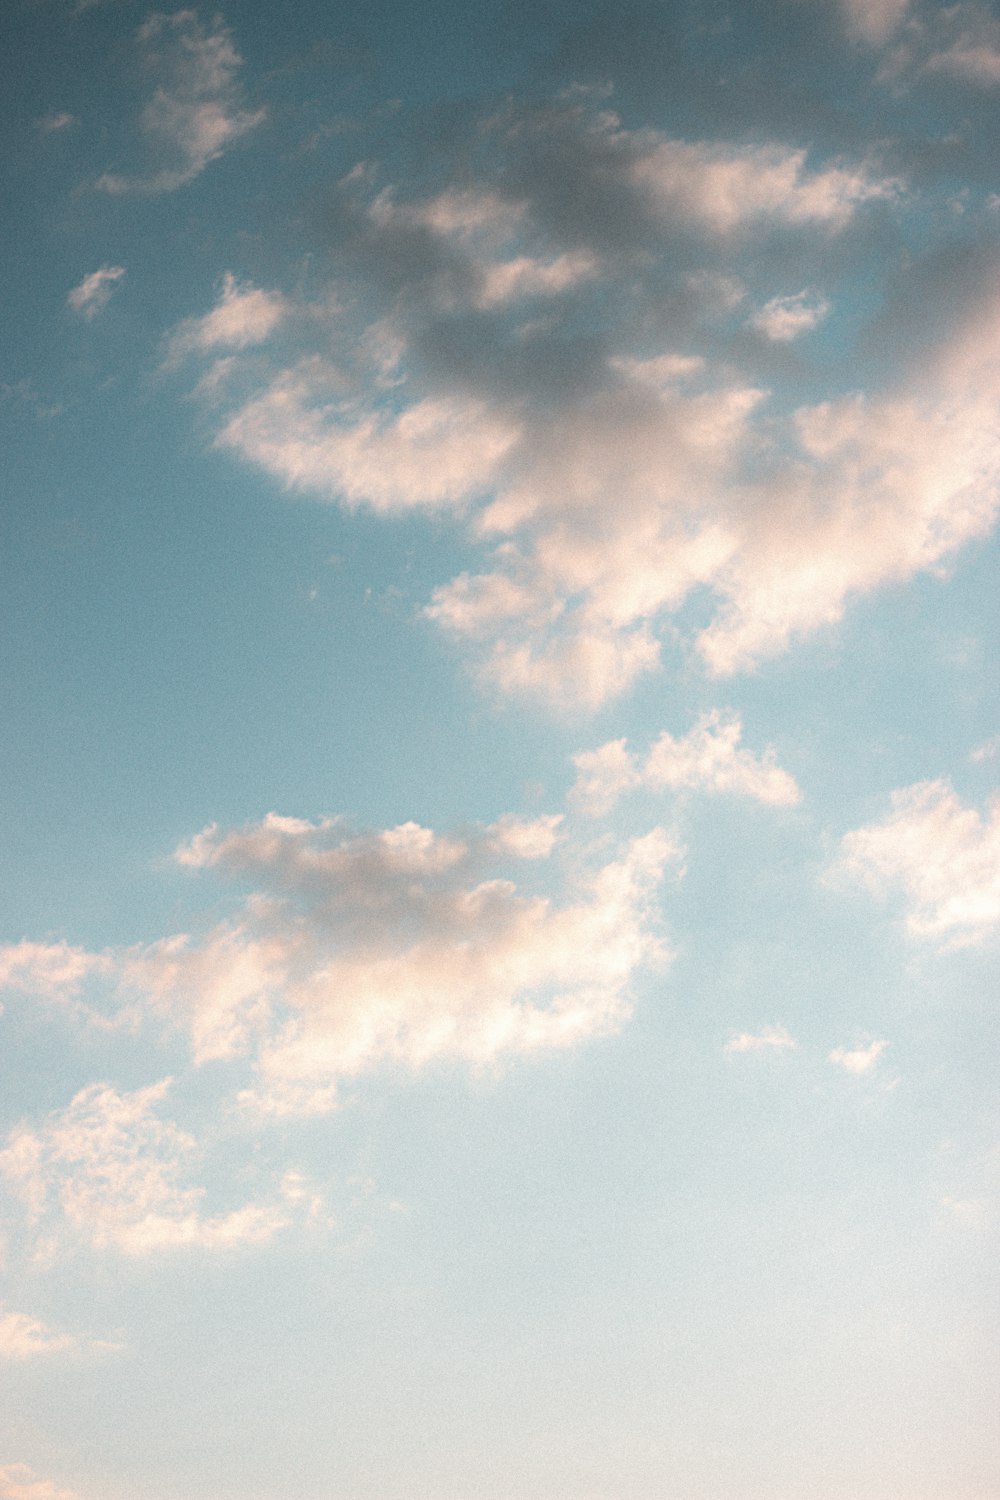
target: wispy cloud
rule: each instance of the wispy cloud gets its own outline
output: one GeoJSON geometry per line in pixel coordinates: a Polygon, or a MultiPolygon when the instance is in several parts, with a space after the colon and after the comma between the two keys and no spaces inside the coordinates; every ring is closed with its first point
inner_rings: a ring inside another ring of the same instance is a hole
{"type": "Polygon", "coordinates": [[[985,817],[976,809],[963,804],[947,781],[940,779],[917,783],[892,793],[890,813],[883,820],[852,831],[843,837],[838,868],[861,879],[879,895],[901,890],[908,908],[906,926],[913,937],[935,941],[949,949],[984,943],[1000,925],[1000,801],[994,799],[985,817]]]}
{"type": "Polygon", "coordinates": [[[14,990],[43,996],[52,999],[67,999],[75,997],[88,978],[109,972],[111,961],[107,954],[94,954],[65,942],[41,943],[23,940],[18,943],[0,945],[0,990],[14,990]]]}
{"type": "Polygon", "coordinates": [[[64,1352],[76,1349],[78,1341],[74,1336],[54,1330],[39,1319],[23,1313],[0,1309],[0,1358],[23,1360],[46,1354],[64,1352]]]}
{"type": "Polygon", "coordinates": [[[88,320],[93,319],[108,303],[117,284],[126,275],[124,266],[104,266],[84,277],[82,281],[70,291],[67,297],[68,304],[72,310],[88,320]]]}
{"type": "Polygon", "coordinates": [[[205,1190],[184,1180],[200,1152],[195,1138],[158,1113],[172,1081],[166,1079],[142,1089],[123,1093],[101,1082],[82,1089],[65,1109],[53,1113],[37,1130],[26,1123],[10,1132],[0,1156],[0,1173],[13,1195],[20,1199],[39,1244],[49,1248],[67,1235],[100,1248],[113,1248],[133,1257],[179,1247],[219,1249],[268,1240],[291,1220],[284,1202],[248,1203],[228,1212],[207,1216],[202,1209],[205,1190]]]}
{"type": "Polygon", "coordinates": [[[265,109],[244,109],[237,76],[243,60],[234,47],[229,29],[217,17],[207,29],[191,9],[169,15],[154,13],[136,33],[136,42],[143,68],[159,81],[140,116],[140,130],[153,163],[151,171],[134,176],[105,172],[95,184],[98,189],[111,194],[172,192],[190,182],[265,118],[265,109]]]}
{"type": "Polygon", "coordinates": [[[796,1049],[798,1044],[783,1026],[766,1026],[758,1033],[741,1033],[732,1037],[725,1045],[725,1052],[732,1054],[774,1050],[779,1051],[796,1049]]]}
{"type": "Polygon", "coordinates": [[[43,134],[54,134],[65,130],[79,123],[76,117],[67,111],[59,111],[47,115],[37,120],[36,124],[39,131],[43,134]]]}

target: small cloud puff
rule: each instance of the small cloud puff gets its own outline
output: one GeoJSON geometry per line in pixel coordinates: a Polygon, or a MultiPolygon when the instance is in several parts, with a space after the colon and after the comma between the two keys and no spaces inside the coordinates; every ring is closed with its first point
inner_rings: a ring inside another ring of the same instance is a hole
{"type": "Polygon", "coordinates": [[[265,342],[280,324],[288,309],[286,301],[280,293],[267,291],[239,282],[228,270],[223,276],[221,294],[218,303],[210,312],[199,318],[186,319],[177,327],[167,341],[166,368],[174,366],[189,354],[212,353],[221,350],[240,351],[265,342]]]}
{"type": "Polygon", "coordinates": [[[42,1354],[63,1352],[75,1349],[78,1341],[72,1335],[56,1332],[40,1320],[23,1313],[12,1311],[5,1312],[0,1308],[0,1357],[15,1360],[26,1360],[42,1354]]]}
{"type": "Polygon", "coordinates": [[[124,266],[104,266],[82,278],[84,279],[68,293],[67,302],[71,309],[89,321],[102,311],[109,302],[116,285],[126,274],[124,266]]]}
{"type": "Polygon", "coordinates": [[[935,941],[948,950],[987,942],[1000,924],[1000,799],[992,800],[985,819],[976,809],[963,805],[947,781],[941,779],[917,783],[892,793],[890,814],[883,820],[852,831],[842,837],[840,858],[835,868],[861,879],[880,896],[901,888],[908,906],[906,925],[912,937],[935,941]]]}
{"type": "Polygon", "coordinates": [[[751,325],[771,341],[781,343],[789,342],[818,326],[830,312],[830,305],[825,299],[805,291],[794,295],[772,298],[751,318],[751,325]]]}
{"type": "Polygon", "coordinates": [[[687,735],[677,738],[664,731],[650,748],[644,762],[629,753],[622,739],[573,757],[579,775],[570,795],[579,808],[593,817],[608,813],[623,793],[641,786],[654,790],[688,789],[747,796],[771,805],[797,805],[802,795],[792,776],[777,765],[774,747],[768,747],[760,759],[741,746],[742,724],[739,716],[714,710],[701,715],[687,735]]]}
{"type": "Polygon", "coordinates": [[[798,1044],[783,1026],[766,1026],[758,1033],[742,1033],[733,1037],[726,1043],[725,1051],[730,1054],[735,1054],[759,1051],[779,1051],[796,1049],[798,1044]]]}
{"type": "Polygon", "coordinates": [[[41,118],[36,122],[37,128],[42,134],[50,134],[60,132],[79,123],[75,116],[65,111],[51,113],[41,118]]]}
{"type": "Polygon", "coordinates": [[[859,1075],[870,1071],[877,1063],[888,1045],[887,1040],[876,1040],[867,1045],[851,1049],[839,1047],[832,1050],[829,1055],[830,1062],[855,1075],[859,1075]]]}

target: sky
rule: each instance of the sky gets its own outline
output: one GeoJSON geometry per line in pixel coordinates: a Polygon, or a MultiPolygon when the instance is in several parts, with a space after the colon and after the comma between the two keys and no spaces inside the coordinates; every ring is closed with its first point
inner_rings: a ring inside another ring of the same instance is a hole
{"type": "Polygon", "coordinates": [[[998,1500],[1000,1133],[995,1057],[1000,875],[997,516],[1000,503],[1000,12],[978,0],[776,0],[478,5],[223,0],[223,9],[152,10],[140,0],[9,0],[3,19],[2,651],[5,712],[0,757],[0,1500],[998,1500]]]}

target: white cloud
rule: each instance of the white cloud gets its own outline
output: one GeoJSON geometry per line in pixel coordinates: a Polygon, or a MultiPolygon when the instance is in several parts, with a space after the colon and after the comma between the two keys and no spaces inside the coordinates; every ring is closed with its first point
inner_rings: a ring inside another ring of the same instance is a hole
{"type": "Polygon", "coordinates": [[[751,325],[773,342],[789,342],[818,326],[830,312],[829,304],[822,298],[804,291],[797,294],[772,298],[751,319],[751,325]]]}
{"type": "Polygon", "coordinates": [[[969,758],[973,763],[982,764],[997,757],[1000,752],[1000,735],[996,735],[973,749],[969,758]]]}
{"type": "Polygon", "coordinates": [[[640,967],[665,961],[668,953],[655,934],[656,889],[680,853],[660,829],[631,843],[601,868],[576,871],[563,903],[519,888],[508,872],[510,865],[545,864],[558,847],[560,818],[502,818],[493,824],[446,836],[412,823],[372,833],[353,833],[337,819],[312,823],[271,815],[258,825],[227,832],[211,827],[178,850],[178,860],[192,869],[211,868],[259,887],[236,921],[214,927],[201,942],[181,937],[131,952],[123,963],[123,982],[148,1006],[190,1030],[196,1058],[249,1056],[257,1078],[245,1100],[276,1113],[332,1109],[343,1081],[390,1063],[418,1069],[434,1059],[455,1059],[477,1066],[566,1046],[619,1028],[629,1013],[629,986],[640,967]]]}
{"type": "Polygon", "coordinates": [[[994,799],[985,818],[974,808],[964,806],[948,783],[940,779],[915,784],[892,793],[891,812],[884,820],[849,832],[842,840],[839,867],[860,878],[879,895],[901,888],[908,906],[906,926],[915,938],[934,940],[951,949],[985,942],[1000,924],[1000,800],[994,799]]]}
{"type": "Polygon", "coordinates": [[[70,1351],[77,1347],[78,1340],[72,1335],[57,1332],[40,1320],[23,1313],[12,1311],[4,1311],[0,1307],[0,1358],[23,1360],[44,1354],[70,1351]]]}
{"type": "Polygon", "coordinates": [[[806,166],[806,151],[775,144],[741,147],[725,144],[656,139],[651,131],[631,139],[640,144],[631,168],[633,181],[648,194],[656,210],[669,219],[679,215],[713,234],[729,235],[755,223],[772,219],[794,225],[818,225],[842,230],[861,203],[891,195],[896,184],[874,178],[863,168],[838,164],[811,171],[806,166]]]}
{"type": "Polygon", "coordinates": [[[224,24],[217,18],[208,30],[202,26],[193,10],[183,10],[170,15],[154,13],[137,32],[137,44],[145,68],[161,79],[140,116],[140,129],[156,164],[148,174],[132,177],[113,172],[103,174],[95,185],[111,195],[135,191],[150,193],[170,192],[188,183],[263,120],[267,111],[242,109],[237,73],[243,63],[224,24]]]}
{"type": "Polygon", "coordinates": [[[771,805],[795,805],[800,799],[800,792],[793,778],[777,764],[773,747],[768,747],[761,759],[740,745],[742,726],[739,716],[714,710],[701,715],[687,735],[677,738],[664,731],[655,742],[643,762],[628,752],[624,740],[612,741],[594,751],[582,752],[573,758],[579,774],[570,797],[591,816],[602,816],[612,808],[621,794],[640,785],[656,790],[690,789],[747,796],[771,805]]]}
{"type": "Polygon", "coordinates": [[[888,1045],[886,1040],[876,1040],[867,1045],[851,1049],[839,1047],[832,1050],[829,1055],[829,1061],[856,1076],[870,1071],[877,1063],[888,1045]]]}
{"type": "Polygon", "coordinates": [[[190,353],[212,353],[219,350],[243,350],[265,342],[281,323],[287,312],[287,303],[280,293],[267,291],[239,283],[231,272],[226,272],[223,278],[221,296],[216,306],[203,317],[184,320],[169,338],[167,345],[167,364],[172,366],[190,353]]]}
{"type": "Polygon", "coordinates": [[[0,945],[0,990],[7,989],[40,995],[50,999],[67,999],[76,995],[88,978],[108,972],[111,960],[108,955],[91,953],[63,942],[48,944],[23,940],[16,944],[0,945]]]}
{"type": "Polygon", "coordinates": [[[113,1248],[135,1257],[174,1247],[224,1248],[268,1239],[290,1221],[285,1204],[248,1204],[227,1213],[206,1217],[201,1210],[205,1189],[185,1184],[186,1170],[199,1155],[196,1139],[157,1113],[171,1082],[167,1079],[143,1089],[122,1093],[101,1082],[82,1089],[64,1110],[54,1112],[38,1130],[25,1123],[10,1132],[0,1158],[0,1174],[23,1203],[29,1222],[39,1236],[54,1242],[67,1233],[98,1248],[113,1248]]]}
{"type": "Polygon", "coordinates": [[[79,1500],[74,1491],[58,1486],[51,1481],[40,1479],[28,1465],[19,1463],[0,1465],[0,1500],[79,1500]]]}
{"type": "Polygon", "coordinates": [[[765,1026],[760,1033],[742,1033],[732,1037],[726,1044],[725,1049],[726,1053],[735,1054],[755,1051],[782,1050],[795,1049],[798,1044],[783,1026],[765,1026]]]}
{"type": "Polygon", "coordinates": [[[104,266],[86,276],[68,295],[67,301],[72,310],[89,320],[93,319],[108,303],[116,285],[125,275],[125,268],[118,266],[104,266]]]}
{"type": "Polygon", "coordinates": [[[309,489],[351,505],[367,502],[377,511],[390,512],[416,507],[466,507],[471,499],[487,490],[515,437],[515,428],[504,414],[490,411],[483,402],[460,397],[430,398],[415,402],[398,415],[384,415],[349,398],[335,397],[342,384],[335,371],[316,359],[308,359],[277,377],[270,387],[230,418],[218,435],[218,445],[235,449],[295,489],[309,489]]]}

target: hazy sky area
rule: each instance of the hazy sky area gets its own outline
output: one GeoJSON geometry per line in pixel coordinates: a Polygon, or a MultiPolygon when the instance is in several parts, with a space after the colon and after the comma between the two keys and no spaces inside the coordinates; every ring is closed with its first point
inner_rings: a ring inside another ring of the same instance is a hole
{"type": "Polygon", "coordinates": [[[1000,502],[1000,10],[978,0],[694,0],[677,4],[223,1],[223,9],[151,10],[139,0],[7,0],[3,18],[2,651],[4,718],[0,755],[0,1500],[999,1500],[1000,1118],[996,1063],[1000,856],[997,510],[1000,502]]]}

